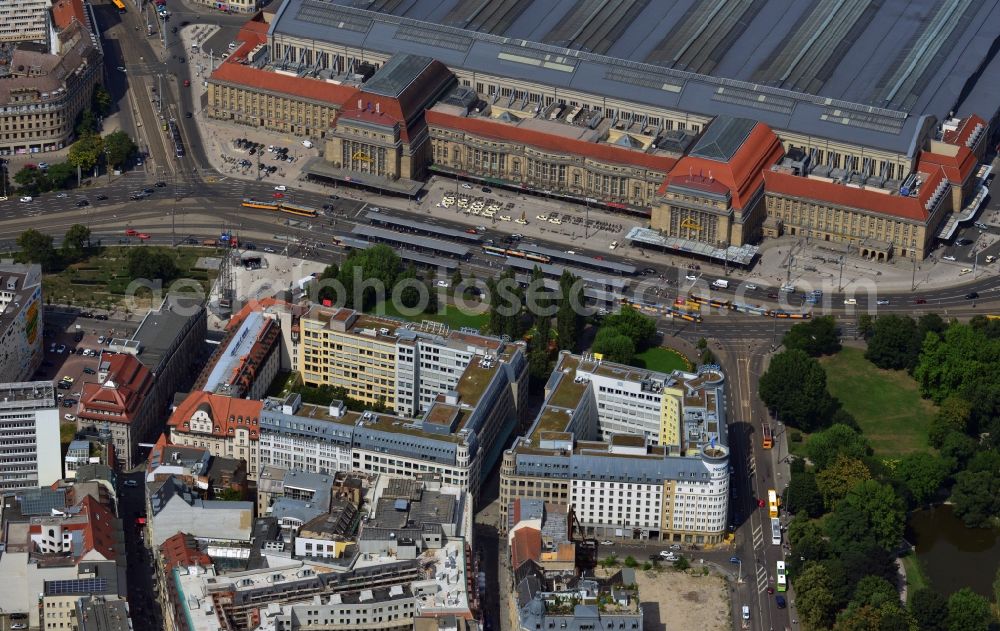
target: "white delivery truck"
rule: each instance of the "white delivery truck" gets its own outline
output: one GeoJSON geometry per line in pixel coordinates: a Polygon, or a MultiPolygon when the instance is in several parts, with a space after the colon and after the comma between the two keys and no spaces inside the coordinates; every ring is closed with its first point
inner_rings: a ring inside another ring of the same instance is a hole
{"type": "Polygon", "coordinates": [[[729,285],[729,281],[722,279],[718,279],[713,281],[712,285],[717,288],[727,289],[729,285]]]}

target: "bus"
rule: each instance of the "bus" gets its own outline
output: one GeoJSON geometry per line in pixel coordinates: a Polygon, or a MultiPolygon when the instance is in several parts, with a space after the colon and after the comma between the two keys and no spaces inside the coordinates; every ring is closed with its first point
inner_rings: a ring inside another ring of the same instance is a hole
{"type": "Polygon", "coordinates": [[[772,542],[773,545],[781,545],[782,541],[780,522],[780,520],[776,518],[771,518],[771,522],[772,542]]]}
{"type": "Polygon", "coordinates": [[[762,447],[765,449],[771,449],[773,446],[773,438],[772,431],[770,425],[765,423],[762,427],[762,447]]]}
{"type": "Polygon", "coordinates": [[[112,0],[113,4],[118,10],[120,14],[126,13],[126,6],[122,0],[112,0]]]}
{"type": "Polygon", "coordinates": [[[776,561],[776,568],[777,584],[776,588],[778,592],[786,592],[787,588],[787,580],[785,572],[785,565],[784,561],[776,561]]]}
{"type": "Polygon", "coordinates": [[[769,517],[772,519],[777,519],[779,515],[778,512],[779,503],[778,500],[776,490],[772,489],[768,489],[768,505],[769,517]]]}

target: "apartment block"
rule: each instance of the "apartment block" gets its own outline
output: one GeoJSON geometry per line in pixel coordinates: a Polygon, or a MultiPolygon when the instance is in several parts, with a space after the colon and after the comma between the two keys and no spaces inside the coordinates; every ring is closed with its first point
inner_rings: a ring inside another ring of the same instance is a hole
{"type": "Polygon", "coordinates": [[[720,543],[726,534],[729,490],[729,453],[725,414],[724,375],[715,367],[703,367],[698,373],[676,372],[665,374],[607,362],[591,357],[563,353],[546,387],[546,401],[528,432],[505,452],[501,469],[501,511],[505,516],[512,501],[518,498],[537,499],[571,506],[582,534],[703,544],[720,543]]]}
{"type": "Polygon", "coordinates": [[[43,358],[43,338],[41,268],[38,264],[26,265],[14,264],[8,261],[0,261],[0,373],[6,381],[21,382],[29,380],[40,366],[43,358]]]}
{"type": "Polygon", "coordinates": [[[62,477],[60,438],[60,418],[52,381],[0,383],[0,487],[0,491],[12,491],[52,485],[62,477]]]}

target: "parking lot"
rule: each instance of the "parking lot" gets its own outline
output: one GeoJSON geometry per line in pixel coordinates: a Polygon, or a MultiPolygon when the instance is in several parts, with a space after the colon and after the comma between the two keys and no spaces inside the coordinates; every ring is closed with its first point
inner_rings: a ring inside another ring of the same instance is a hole
{"type": "Polygon", "coordinates": [[[102,314],[96,314],[92,317],[47,309],[45,313],[44,361],[35,376],[36,380],[51,380],[57,384],[57,395],[63,408],[63,419],[68,422],[75,420],[75,411],[84,383],[97,382],[98,359],[101,350],[106,347],[111,336],[118,337],[130,335],[137,324],[113,320],[102,314]],[[67,376],[71,381],[68,386],[59,385],[67,376]],[[73,419],[65,418],[66,414],[73,415],[73,419]]]}

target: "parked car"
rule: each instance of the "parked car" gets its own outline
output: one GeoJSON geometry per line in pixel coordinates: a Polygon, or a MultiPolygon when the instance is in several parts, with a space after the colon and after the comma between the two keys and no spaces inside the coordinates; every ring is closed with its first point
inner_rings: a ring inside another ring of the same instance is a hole
{"type": "Polygon", "coordinates": [[[609,546],[614,545],[614,542],[610,540],[605,540],[600,542],[600,545],[609,546]]]}
{"type": "Polygon", "coordinates": [[[71,422],[76,420],[76,418],[73,414],[67,413],[65,414],[64,415],[64,419],[71,422]]]}
{"type": "Polygon", "coordinates": [[[957,260],[955,256],[951,255],[946,255],[942,257],[943,260],[950,261],[955,261],[957,260]]]}
{"type": "Polygon", "coordinates": [[[33,201],[33,197],[29,196],[21,196],[20,198],[20,202],[23,203],[28,203],[33,201]]]}
{"type": "Polygon", "coordinates": [[[138,483],[133,479],[127,479],[123,484],[127,487],[137,487],[138,483]]]}

